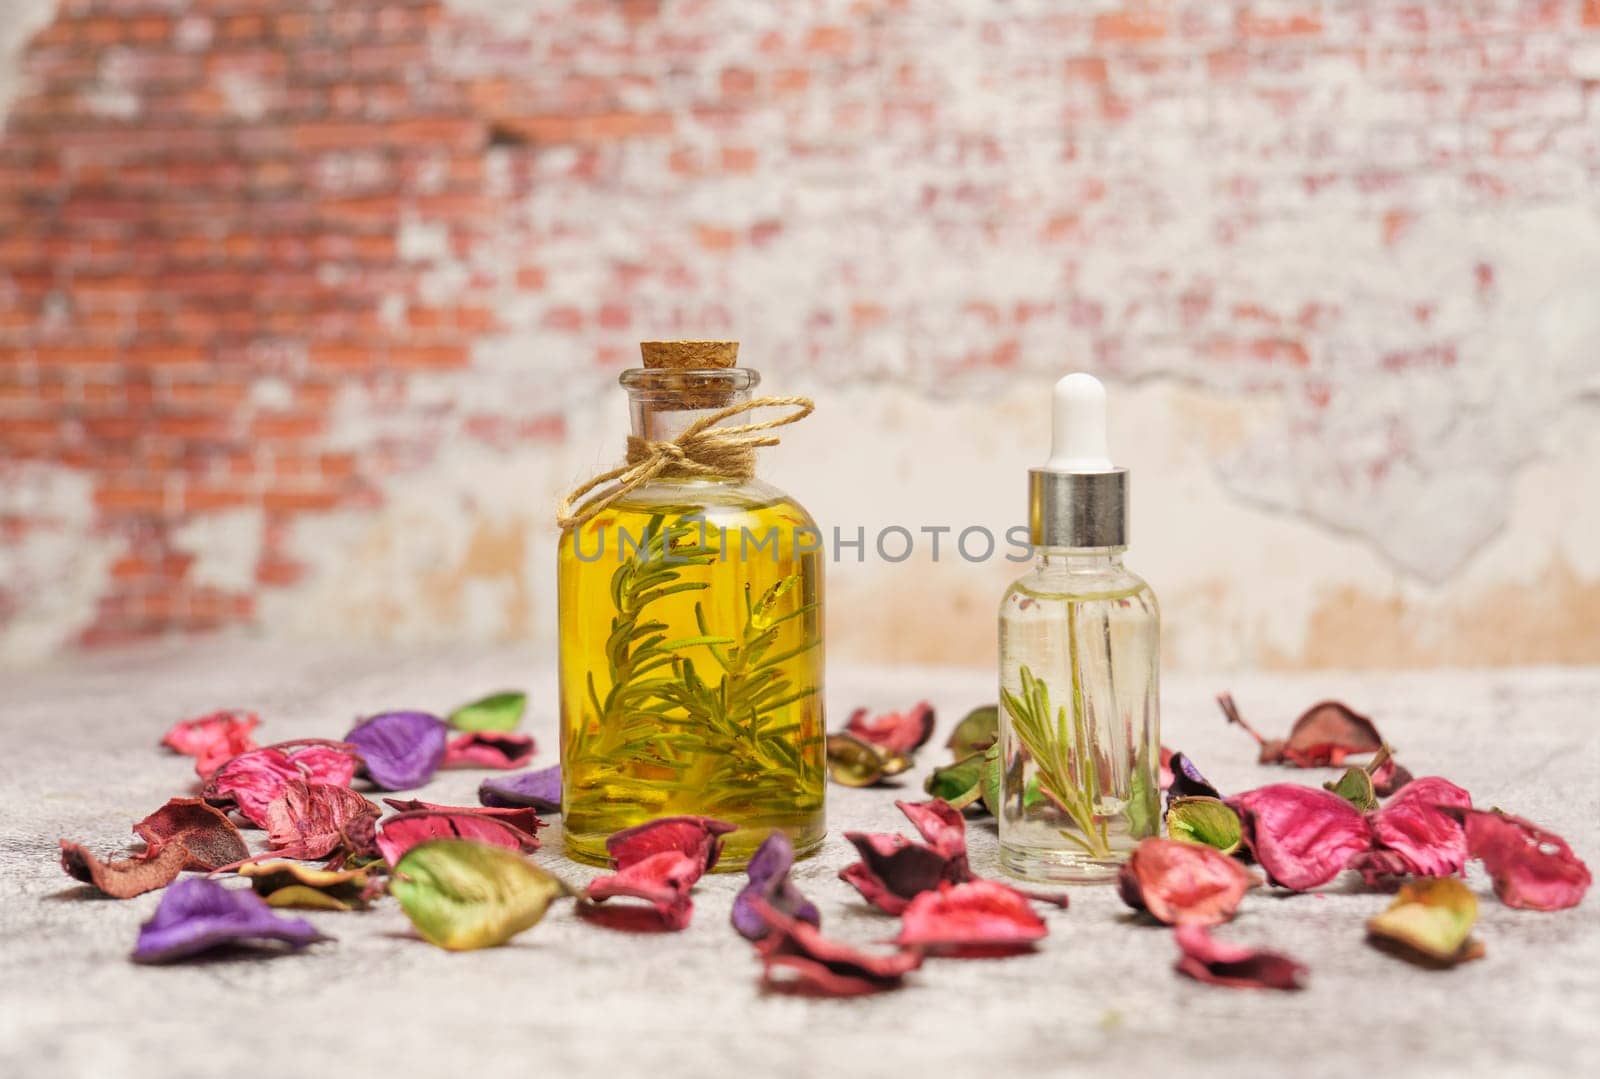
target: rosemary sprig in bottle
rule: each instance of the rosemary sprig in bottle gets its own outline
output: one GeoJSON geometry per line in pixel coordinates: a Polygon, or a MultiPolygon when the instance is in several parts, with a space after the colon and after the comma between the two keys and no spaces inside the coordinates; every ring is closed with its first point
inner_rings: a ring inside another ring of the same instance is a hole
{"type": "Polygon", "coordinates": [[[1019,739],[1038,769],[1041,792],[1070,818],[1078,831],[1063,829],[1061,835],[1095,858],[1111,855],[1105,821],[1097,819],[1095,808],[1099,799],[1097,770],[1088,756],[1088,740],[1064,704],[1052,712],[1048,688],[1025,664],[1019,670],[1021,694],[1002,688],[1002,703],[1019,739]],[[1077,747],[1080,756],[1082,783],[1076,781],[1072,748],[1077,747]]]}

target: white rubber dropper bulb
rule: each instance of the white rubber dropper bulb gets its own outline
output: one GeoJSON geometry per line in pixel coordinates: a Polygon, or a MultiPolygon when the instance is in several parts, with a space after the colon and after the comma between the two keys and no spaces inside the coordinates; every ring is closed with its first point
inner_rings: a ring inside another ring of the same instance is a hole
{"type": "Polygon", "coordinates": [[[1114,469],[1108,453],[1106,429],[1106,392],[1101,382],[1089,373],[1076,372],[1061,378],[1055,385],[1053,394],[1052,450],[1044,469],[1055,472],[1082,473],[1106,472],[1114,469]]]}

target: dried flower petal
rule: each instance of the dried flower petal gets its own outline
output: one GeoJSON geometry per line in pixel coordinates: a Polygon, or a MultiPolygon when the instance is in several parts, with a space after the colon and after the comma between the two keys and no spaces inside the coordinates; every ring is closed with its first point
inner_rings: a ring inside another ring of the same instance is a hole
{"type": "Polygon", "coordinates": [[[769,930],[754,944],[763,964],[763,986],[770,990],[801,995],[839,997],[870,994],[901,986],[905,974],[920,967],[924,957],[920,949],[901,949],[883,956],[864,953],[842,943],[826,938],[814,927],[758,901],[755,909],[769,930]]]}
{"type": "Polygon", "coordinates": [[[1285,763],[1303,767],[1340,766],[1348,756],[1376,752],[1385,744],[1371,720],[1338,701],[1324,701],[1312,706],[1295,721],[1286,740],[1264,738],[1242,718],[1230,694],[1224,693],[1216,698],[1228,720],[1242,727],[1255,738],[1260,746],[1259,763],[1285,763]]]}
{"type": "Polygon", "coordinates": [[[62,839],[60,843],[62,868],[73,878],[90,884],[110,898],[125,899],[166,887],[177,878],[188,858],[188,852],[180,842],[173,842],[151,853],[115,861],[103,861],[84,846],[62,839]]]}
{"type": "Polygon", "coordinates": [[[1204,925],[1191,924],[1178,927],[1173,934],[1182,954],[1175,967],[1178,972],[1205,983],[1233,988],[1263,988],[1293,990],[1303,988],[1306,967],[1294,959],[1278,953],[1229,944],[1215,939],[1204,925]]]}
{"type": "MultiPolygon", "coordinates": [[[[594,904],[611,898],[628,897],[643,899],[653,905],[660,928],[675,931],[688,927],[693,908],[690,890],[705,872],[703,860],[675,849],[663,849],[631,862],[613,874],[594,878],[584,891],[584,898],[594,904]]],[[[581,913],[623,928],[641,928],[634,925],[625,925],[584,905],[581,913]]],[[[631,918],[625,914],[622,919],[631,922],[631,918]]]]}
{"type": "Polygon", "coordinates": [[[847,733],[837,732],[826,737],[826,758],[831,780],[843,786],[859,788],[876,785],[884,779],[905,772],[911,765],[911,759],[903,754],[894,753],[847,733]]]}
{"type": "Polygon", "coordinates": [[[529,807],[539,811],[557,814],[561,812],[561,773],[559,764],[545,769],[485,780],[479,787],[478,796],[485,807],[508,808],[529,807]]]}
{"type": "Polygon", "coordinates": [[[931,954],[964,957],[993,957],[1029,951],[1049,932],[1043,920],[1034,912],[1027,896],[1006,884],[991,880],[977,880],[960,884],[940,883],[937,889],[923,892],[914,898],[905,910],[896,944],[925,949],[931,954]]]}
{"type": "Polygon", "coordinates": [[[526,707],[526,694],[519,691],[507,691],[489,695],[456,709],[448,717],[448,725],[456,730],[475,732],[500,732],[514,730],[521,722],[526,707]]]}
{"type": "Polygon", "coordinates": [[[892,755],[909,755],[926,743],[932,733],[935,723],[935,714],[931,704],[923,700],[904,713],[889,712],[872,717],[866,708],[856,709],[847,720],[845,732],[892,755]]]}
{"type": "Polygon", "coordinates": [[[1374,792],[1380,798],[1388,797],[1410,782],[1414,778],[1411,772],[1397,762],[1391,753],[1380,750],[1380,754],[1367,768],[1371,776],[1374,792]]]}
{"type": "Polygon", "coordinates": [[[1325,790],[1292,784],[1274,784],[1230,798],[1227,804],[1240,815],[1245,843],[1272,883],[1300,892],[1320,885],[1335,877],[1357,853],[1367,850],[1372,838],[1366,818],[1346,800],[1325,790]]]}
{"type": "Polygon", "coordinates": [[[983,774],[986,754],[980,750],[952,764],[934,769],[925,782],[924,790],[933,797],[941,799],[958,809],[964,809],[978,803],[983,793],[983,774]]]}
{"type": "Polygon", "coordinates": [[[1378,798],[1372,777],[1363,767],[1351,766],[1336,780],[1324,783],[1323,788],[1343,798],[1360,811],[1369,812],[1377,808],[1378,798]]]}
{"type": "Polygon", "coordinates": [[[1392,953],[1424,966],[1444,967],[1483,957],[1483,945],[1469,937],[1477,919],[1478,903],[1471,890],[1457,877],[1440,877],[1407,883],[1388,909],[1367,922],[1370,940],[1392,953]]]}
{"type": "Polygon", "coordinates": [[[180,753],[196,759],[196,772],[202,777],[207,776],[229,758],[256,748],[251,734],[261,721],[255,713],[241,710],[223,710],[193,719],[181,721],[168,730],[161,743],[180,753]]]}
{"type": "Polygon", "coordinates": [[[754,906],[760,900],[783,914],[820,926],[820,912],[788,878],[795,857],[792,842],[784,832],[775,829],[756,851],[747,865],[748,882],[735,899],[730,916],[732,924],[740,934],[751,940],[758,940],[770,930],[754,906]]]}
{"type": "Polygon", "coordinates": [[[536,751],[534,739],[528,735],[490,731],[470,731],[449,739],[441,766],[445,768],[484,768],[509,770],[524,767],[530,762],[536,751]]]}
{"type": "Polygon", "coordinates": [[[1163,785],[1163,789],[1168,791],[1168,804],[1179,798],[1202,798],[1221,799],[1220,793],[1203,775],[1191,759],[1183,752],[1174,752],[1164,765],[1171,769],[1171,781],[1163,785]]]}
{"type": "Polygon", "coordinates": [[[1119,872],[1118,884],[1121,897],[1133,909],[1145,911],[1159,921],[1173,925],[1189,924],[1216,925],[1231,919],[1245,893],[1261,881],[1233,859],[1208,846],[1169,839],[1149,838],[1142,840],[1119,872]]]}
{"type": "Polygon", "coordinates": [[[348,787],[357,766],[355,746],[324,740],[301,740],[281,743],[246,752],[227,761],[208,777],[202,789],[203,799],[214,804],[233,804],[241,815],[258,827],[265,827],[267,805],[280,796],[288,780],[297,779],[348,787]]]}
{"type": "Polygon", "coordinates": [[[494,819],[530,835],[536,835],[539,829],[547,827],[547,823],[539,817],[534,809],[526,806],[512,807],[460,806],[437,804],[414,799],[404,800],[384,797],[384,803],[399,813],[412,812],[422,810],[451,814],[465,814],[494,819]]]}
{"type": "Polygon", "coordinates": [[[172,798],[161,808],[134,825],[133,831],[146,842],[150,855],[172,842],[182,843],[188,854],[182,869],[209,872],[248,858],[249,851],[241,835],[225,813],[200,799],[172,798]]]}
{"type": "Polygon", "coordinates": [[[443,721],[429,713],[414,711],[396,711],[375,715],[357,724],[346,736],[346,741],[355,746],[363,760],[366,774],[380,787],[391,790],[412,789],[424,785],[435,773],[446,755],[447,727],[443,721]]]}
{"type": "Polygon", "coordinates": [[[274,861],[248,864],[239,867],[239,874],[250,880],[253,890],[275,909],[288,907],[345,911],[367,906],[369,881],[368,873],[362,869],[333,870],[316,868],[291,861],[274,861]]]}
{"type": "Polygon", "coordinates": [[[373,849],[375,823],[381,812],[377,806],[350,789],[329,784],[309,783],[296,779],[287,781],[281,795],[267,806],[265,818],[269,846],[281,857],[308,859],[322,858],[340,850],[359,854],[373,849]]]}
{"type": "Polygon", "coordinates": [[[736,826],[716,819],[697,816],[675,816],[661,818],[615,833],[607,838],[606,847],[616,868],[625,869],[663,851],[676,851],[701,864],[701,872],[709,872],[718,862],[723,846],[722,836],[736,830],[736,826]]]}
{"type": "Polygon", "coordinates": [[[1238,816],[1227,804],[1216,798],[1206,797],[1180,797],[1171,800],[1166,816],[1167,831],[1171,839],[1212,847],[1226,855],[1235,852],[1242,843],[1242,826],[1238,816]]]}
{"type": "Polygon", "coordinates": [[[915,896],[936,886],[942,881],[966,881],[969,877],[951,875],[950,861],[930,848],[900,835],[846,832],[844,837],[857,848],[862,860],[840,870],[840,878],[855,887],[867,902],[892,915],[901,915],[915,896]]]}
{"type": "Polygon", "coordinates": [[[435,946],[450,950],[469,950],[499,945],[540,921],[554,900],[573,893],[563,881],[510,850],[462,839],[435,839],[412,848],[395,866],[389,888],[420,935],[435,946]]]}
{"type": "Polygon", "coordinates": [[[998,705],[990,704],[972,709],[956,726],[947,740],[946,745],[958,760],[986,751],[998,742],[998,705]]]}
{"type": "Polygon", "coordinates": [[[421,843],[438,838],[454,838],[467,839],[515,851],[532,851],[539,848],[540,843],[536,836],[499,819],[470,812],[419,810],[396,814],[382,821],[376,840],[377,848],[387,863],[394,865],[410,850],[421,843]]]}
{"type": "Polygon", "coordinates": [[[1427,777],[1410,782],[1369,818],[1374,837],[1382,847],[1399,853],[1405,858],[1408,874],[1426,877],[1440,877],[1459,873],[1465,865],[1468,855],[1465,833],[1462,826],[1448,809],[1471,808],[1471,797],[1465,790],[1439,777],[1427,777]]]}
{"type": "Polygon", "coordinates": [[[1545,911],[1564,909],[1579,905],[1591,882],[1591,873],[1563,839],[1524,819],[1497,810],[1487,811],[1465,809],[1452,811],[1464,824],[1467,847],[1471,857],[1482,861],[1493,882],[1496,896],[1509,907],[1545,911]]]}
{"type": "Polygon", "coordinates": [[[192,878],[177,882],[167,890],[152,917],[142,925],[132,958],[139,963],[165,963],[228,945],[273,945],[281,949],[296,950],[326,938],[303,919],[284,919],[273,913],[261,898],[248,889],[231,889],[207,878],[192,878]]]}

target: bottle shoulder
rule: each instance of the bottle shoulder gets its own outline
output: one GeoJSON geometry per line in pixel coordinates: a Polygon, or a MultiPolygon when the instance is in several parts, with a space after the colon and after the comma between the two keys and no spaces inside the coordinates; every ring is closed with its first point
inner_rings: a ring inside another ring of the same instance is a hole
{"type": "Polygon", "coordinates": [[[1054,565],[1038,564],[1011,583],[1002,599],[1002,611],[1025,600],[1068,602],[1131,600],[1154,614],[1158,612],[1158,601],[1148,582],[1122,565],[1096,567],[1092,569],[1068,569],[1054,565]]]}

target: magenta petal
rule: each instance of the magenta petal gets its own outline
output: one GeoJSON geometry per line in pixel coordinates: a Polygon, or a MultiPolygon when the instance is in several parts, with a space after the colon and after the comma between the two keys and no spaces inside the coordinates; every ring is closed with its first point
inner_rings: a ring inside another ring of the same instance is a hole
{"type": "Polygon", "coordinates": [[[784,914],[815,925],[820,925],[820,911],[790,882],[788,874],[795,858],[792,844],[785,832],[774,830],[753,855],[747,866],[748,882],[735,899],[730,916],[734,928],[747,939],[758,940],[768,932],[769,928],[757,908],[757,902],[764,902],[784,914]]]}
{"type": "Polygon", "coordinates": [[[1238,795],[1226,801],[1240,816],[1245,843],[1273,883],[1298,892],[1324,884],[1344,869],[1354,855],[1369,848],[1372,836],[1366,819],[1349,801],[1326,790],[1291,784],[1274,784],[1238,795]]]}
{"type": "Polygon", "coordinates": [[[496,808],[510,808],[529,807],[542,812],[557,814],[561,812],[561,773],[559,765],[506,777],[497,777],[483,781],[478,790],[479,800],[484,806],[496,808]]]}
{"type": "Polygon", "coordinates": [[[1177,928],[1174,935],[1182,954],[1175,968],[1178,972],[1205,983],[1233,988],[1263,988],[1293,990],[1302,988],[1306,971],[1304,965],[1287,956],[1274,952],[1243,947],[1216,940],[1205,925],[1189,924],[1177,928]]]}
{"type": "Polygon", "coordinates": [[[347,734],[346,740],[357,748],[365,765],[366,773],[379,787],[391,790],[412,789],[424,785],[435,773],[445,757],[448,727],[442,720],[428,713],[412,711],[395,711],[373,716],[360,723],[347,734]]]}
{"type": "Polygon", "coordinates": [[[380,813],[378,807],[353,790],[329,784],[309,783],[296,779],[287,782],[281,794],[266,807],[264,824],[268,832],[268,845],[281,857],[300,859],[323,858],[337,851],[363,853],[371,850],[375,823],[380,813]]]}
{"type": "Polygon", "coordinates": [[[844,837],[856,847],[862,859],[840,871],[839,877],[855,887],[869,903],[891,914],[900,915],[913,897],[938,885],[941,881],[954,879],[949,872],[950,862],[934,850],[897,834],[847,832],[844,837]]]}
{"type": "Polygon", "coordinates": [[[196,759],[196,774],[206,777],[229,758],[258,747],[250,735],[261,721],[255,713],[239,710],[224,710],[175,724],[164,736],[162,744],[196,759]]]}
{"type": "Polygon", "coordinates": [[[969,956],[993,956],[1029,950],[1048,933],[1046,925],[1033,910],[1028,897],[1005,884],[991,880],[980,880],[957,885],[943,883],[935,890],[922,893],[912,900],[902,916],[902,929],[895,943],[924,948],[938,954],[969,956]]]}
{"type": "Polygon", "coordinates": [[[400,813],[383,820],[376,838],[376,847],[390,866],[395,865],[406,852],[421,843],[438,838],[461,838],[489,844],[516,851],[531,851],[539,848],[540,843],[536,836],[499,819],[474,813],[469,810],[461,812],[443,812],[425,809],[400,813]]]}
{"type": "Polygon", "coordinates": [[[846,730],[857,738],[891,753],[904,754],[911,753],[925,743],[931,735],[935,724],[935,714],[931,705],[923,700],[904,713],[886,713],[873,717],[864,709],[858,709],[847,719],[846,730]]]}
{"type": "Polygon", "coordinates": [[[165,963],[229,944],[276,944],[295,950],[326,938],[304,919],[280,917],[250,889],[230,889],[213,880],[195,877],[177,881],[166,890],[153,916],[141,926],[133,959],[145,963],[165,963]]]}
{"type": "Polygon", "coordinates": [[[446,768],[482,768],[508,770],[525,767],[535,754],[535,742],[531,736],[514,732],[472,731],[463,733],[449,740],[442,765],[446,768]]]}
{"type": "Polygon", "coordinates": [[[922,802],[896,801],[896,805],[935,851],[947,859],[966,859],[965,821],[961,812],[942,799],[933,799],[922,802]]]}
{"type": "Polygon", "coordinates": [[[865,953],[843,943],[824,937],[817,928],[759,902],[755,909],[769,929],[754,945],[763,963],[763,986],[776,991],[818,996],[856,996],[900,987],[905,974],[920,967],[924,957],[920,949],[902,949],[886,954],[865,953]]]}
{"type": "Polygon", "coordinates": [[[1468,854],[1465,832],[1460,822],[1443,807],[1471,808],[1471,797],[1465,790],[1438,776],[1412,780],[1369,818],[1373,834],[1383,847],[1402,854],[1412,875],[1433,877],[1458,874],[1465,865],[1468,854]]]}
{"type": "Polygon", "coordinates": [[[1471,857],[1481,860],[1492,880],[1496,896],[1509,907],[1547,911],[1570,908],[1579,904],[1591,884],[1591,873],[1563,839],[1522,818],[1496,811],[1459,810],[1464,822],[1466,841],[1471,857]]]}
{"type": "Polygon", "coordinates": [[[259,827],[266,827],[266,807],[281,795],[286,784],[295,779],[348,787],[356,767],[355,749],[347,744],[320,740],[305,740],[275,744],[246,752],[227,761],[208,777],[201,791],[207,801],[224,805],[231,802],[244,817],[259,827]]]}
{"type": "Polygon", "coordinates": [[[700,862],[704,872],[709,872],[719,860],[723,845],[722,836],[736,830],[736,826],[716,819],[697,816],[663,817],[617,832],[607,838],[606,847],[616,867],[623,869],[663,851],[676,851],[700,862]]]}
{"type": "Polygon", "coordinates": [[[663,850],[631,863],[614,874],[595,878],[584,891],[585,899],[596,902],[618,897],[639,898],[651,903],[664,927],[675,931],[688,927],[693,907],[689,892],[703,874],[703,859],[674,850],[663,850]]]}

